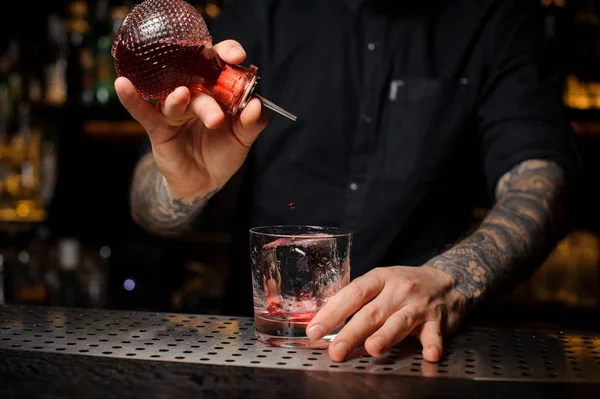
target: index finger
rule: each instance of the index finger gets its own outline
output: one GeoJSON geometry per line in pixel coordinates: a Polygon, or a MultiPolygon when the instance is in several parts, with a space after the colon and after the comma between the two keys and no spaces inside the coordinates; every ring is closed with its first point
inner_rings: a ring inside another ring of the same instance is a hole
{"type": "Polygon", "coordinates": [[[135,120],[139,122],[149,135],[161,124],[163,123],[164,117],[160,111],[142,98],[136,90],[133,84],[126,77],[119,77],[115,80],[114,84],[117,95],[121,103],[135,120]]]}
{"type": "Polygon", "coordinates": [[[385,282],[375,273],[368,273],[353,281],[328,300],[328,301],[317,313],[308,325],[306,333],[309,338],[314,341],[318,340],[343,323],[349,317],[377,296],[383,289],[385,282]]]}

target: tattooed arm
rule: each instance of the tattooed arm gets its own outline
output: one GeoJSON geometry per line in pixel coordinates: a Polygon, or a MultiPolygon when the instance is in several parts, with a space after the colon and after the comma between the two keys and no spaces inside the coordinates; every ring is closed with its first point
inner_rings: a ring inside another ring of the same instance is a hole
{"type": "Polygon", "coordinates": [[[424,359],[431,362],[440,361],[443,351],[442,334],[454,332],[469,309],[506,283],[514,283],[542,262],[565,230],[562,200],[565,196],[566,175],[556,163],[536,159],[525,161],[504,175],[497,185],[496,204],[477,230],[465,239],[421,267],[395,266],[376,268],[350,282],[325,304],[307,326],[307,334],[311,340],[320,339],[350,317],[349,321],[338,333],[328,349],[331,359],[341,362],[356,347],[364,343],[364,347],[371,356],[380,356],[410,334],[414,335],[421,341],[424,359]]]}
{"type": "Polygon", "coordinates": [[[496,190],[496,203],[476,231],[453,247],[429,261],[426,265],[443,271],[453,277],[456,290],[464,296],[470,306],[475,305],[489,294],[507,284],[517,282],[525,275],[529,273],[542,263],[566,231],[566,181],[564,172],[557,164],[543,160],[529,160],[521,163],[508,172],[499,180],[496,190]]]}
{"type": "Polygon", "coordinates": [[[208,201],[217,192],[210,192],[205,195],[193,198],[172,198],[168,191],[162,174],[155,162],[151,153],[140,159],[135,170],[130,195],[130,202],[132,217],[138,224],[151,233],[166,236],[173,236],[189,230],[201,214],[208,201]]]}
{"type": "MultiPolygon", "coordinates": [[[[258,99],[252,99],[240,114],[235,116],[226,115],[219,104],[211,97],[201,93],[192,93],[186,86],[178,87],[163,100],[154,105],[142,98],[130,81],[125,76],[115,79],[115,89],[121,103],[129,113],[146,131],[152,152],[138,160],[131,184],[130,201],[132,218],[151,233],[170,236],[181,233],[192,228],[210,198],[228,182],[243,165],[255,140],[268,123],[268,115],[258,99]]],[[[237,65],[245,60],[245,53],[241,45],[232,39],[215,44],[214,49],[225,62],[237,65]]]]}

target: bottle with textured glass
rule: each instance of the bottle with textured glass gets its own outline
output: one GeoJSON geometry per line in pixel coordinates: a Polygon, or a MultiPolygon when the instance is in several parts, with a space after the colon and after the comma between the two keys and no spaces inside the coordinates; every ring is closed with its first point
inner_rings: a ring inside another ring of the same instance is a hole
{"type": "Polygon", "coordinates": [[[146,0],[132,7],[122,24],[113,42],[112,51],[117,75],[127,77],[136,88],[140,95],[148,99],[164,99],[179,86],[185,86],[205,93],[213,97],[227,113],[234,115],[243,110],[246,105],[253,96],[259,98],[263,105],[295,121],[295,116],[255,93],[259,78],[257,74],[258,69],[255,65],[245,66],[228,64],[221,59],[212,45],[212,40],[204,19],[192,5],[183,0],[146,0]]]}

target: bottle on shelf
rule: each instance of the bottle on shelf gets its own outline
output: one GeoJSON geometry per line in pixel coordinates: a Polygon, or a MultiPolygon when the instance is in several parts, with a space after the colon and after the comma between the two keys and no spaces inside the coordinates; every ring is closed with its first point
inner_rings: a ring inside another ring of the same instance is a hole
{"type": "Polygon", "coordinates": [[[4,305],[8,302],[6,302],[5,285],[5,271],[4,260],[4,256],[1,252],[0,255],[0,305],[4,305]]]}
{"type": "Polygon", "coordinates": [[[92,308],[102,308],[106,306],[107,302],[107,290],[108,272],[111,253],[110,247],[106,246],[102,246],[98,249],[91,246],[86,249],[82,262],[81,268],[79,272],[79,280],[81,285],[82,297],[82,306],[92,308]]]}
{"type": "Polygon", "coordinates": [[[114,88],[114,80],[116,77],[114,70],[111,48],[114,35],[112,19],[115,18],[111,11],[109,0],[98,0],[97,3],[95,22],[93,26],[93,36],[94,40],[96,65],[94,91],[95,89],[95,101],[98,106],[103,106],[111,103],[116,95],[114,88]]]}
{"type": "Polygon", "coordinates": [[[10,60],[9,55],[5,53],[0,55],[0,114],[5,118],[7,125],[7,130],[11,118],[12,108],[10,86],[9,80],[10,66],[10,60]]]}
{"type": "Polygon", "coordinates": [[[46,276],[49,266],[49,248],[48,244],[49,234],[48,228],[42,224],[33,226],[22,232],[24,243],[18,254],[18,259],[21,269],[19,273],[21,275],[16,302],[20,303],[44,305],[49,303],[50,295],[50,288],[47,283],[46,276]]]}
{"type": "Polygon", "coordinates": [[[33,127],[32,122],[31,105],[25,101],[18,104],[18,130],[13,137],[13,145],[14,157],[20,169],[20,183],[19,192],[17,200],[17,215],[23,217],[30,216],[26,213],[32,212],[40,208],[39,187],[41,134],[39,130],[33,127]]]}
{"type": "Polygon", "coordinates": [[[69,102],[75,105],[83,104],[87,106],[93,105],[94,101],[95,59],[93,42],[90,37],[89,8],[87,2],[80,0],[74,0],[69,3],[68,10],[68,20],[67,24],[69,39],[69,54],[67,64],[68,83],[67,84],[69,102]]]}
{"type": "Polygon", "coordinates": [[[31,245],[27,245],[20,249],[17,256],[16,269],[13,275],[16,295],[15,302],[21,304],[28,304],[43,305],[47,303],[47,292],[43,274],[43,259],[37,256],[33,256],[31,245]]]}
{"type": "Polygon", "coordinates": [[[76,307],[81,305],[81,292],[78,277],[78,272],[81,262],[81,247],[78,239],[69,237],[66,237],[59,240],[57,249],[59,293],[58,295],[60,306],[76,307]]]}
{"type": "Polygon", "coordinates": [[[39,193],[42,206],[47,210],[51,202],[54,197],[58,172],[58,160],[57,143],[55,139],[46,135],[43,140],[40,151],[39,168],[39,193]]]}
{"type": "Polygon", "coordinates": [[[47,20],[48,35],[49,41],[49,62],[45,69],[45,95],[44,99],[46,104],[56,106],[63,105],[67,100],[67,91],[68,39],[66,26],[64,21],[57,13],[50,13],[47,20]]]}
{"type": "Polygon", "coordinates": [[[9,67],[7,79],[10,91],[11,100],[12,104],[17,104],[24,99],[22,74],[21,55],[21,43],[16,39],[11,39],[9,43],[7,54],[9,62],[9,67]]]}
{"type": "Polygon", "coordinates": [[[4,92],[0,91],[0,212],[1,212],[12,207],[12,202],[7,188],[8,176],[12,167],[10,160],[10,151],[8,133],[8,123],[6,105],[8,101],[4,92]]]}
{"type": "Polygon", "coordinates": [[[2,100],[2,112],[6,119],[9,133],[16,128],[16,106],[23,98],[22,76],[20,50],[21,46],[19,41],[14,38],[9,38],[7,47],[4,53],[0,55],[0,97],[2,100]]]}

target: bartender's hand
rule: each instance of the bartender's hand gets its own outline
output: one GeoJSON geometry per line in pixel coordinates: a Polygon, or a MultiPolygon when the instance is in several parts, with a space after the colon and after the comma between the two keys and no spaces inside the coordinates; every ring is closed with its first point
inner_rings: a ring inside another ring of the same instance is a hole
{"type": "Polygon", "coordinates": [[[454,289],[454,280],[448,273],[426,266],[416,267],[395,266],[375,269],[354,280],[332,297],[307,326],[307,334],[311,340],[318,340],[331,331],[349,317],[354,315],[338,334],[329,347],[329,355],[333,361],[343,361],[354,348],[364,344],[365,349],[371,356],[380,356],[411,334],[415,336],[422,342],[424,359],[431,362],[439,361],[443,352],[443,334],[454,331],[460,323],[465,307],[465,298],[454,289]]]}
{"type": "MultiPolygon", "coordinates": [[[[141,124],[148,134],[151,142],[154,159],[165,179],[170,193],[173,197],[192,198],[218,190],[234,175],[244,162],[250,147],[267,123],[267,117],[258,99],[252,99],[241,114],[235,117],[225,114],[215,100],[207,94],[191,94],[187,87],[179,87],[155,107],[141,97],[127,78],[119,77],[115,82],[116,91],[121,102],[135,120],[141,124]]],[[[224,61],[234,64],[242,62],[246,55],[241,45],[234,40],[226,40],[214,46],[224,61]]]]}

